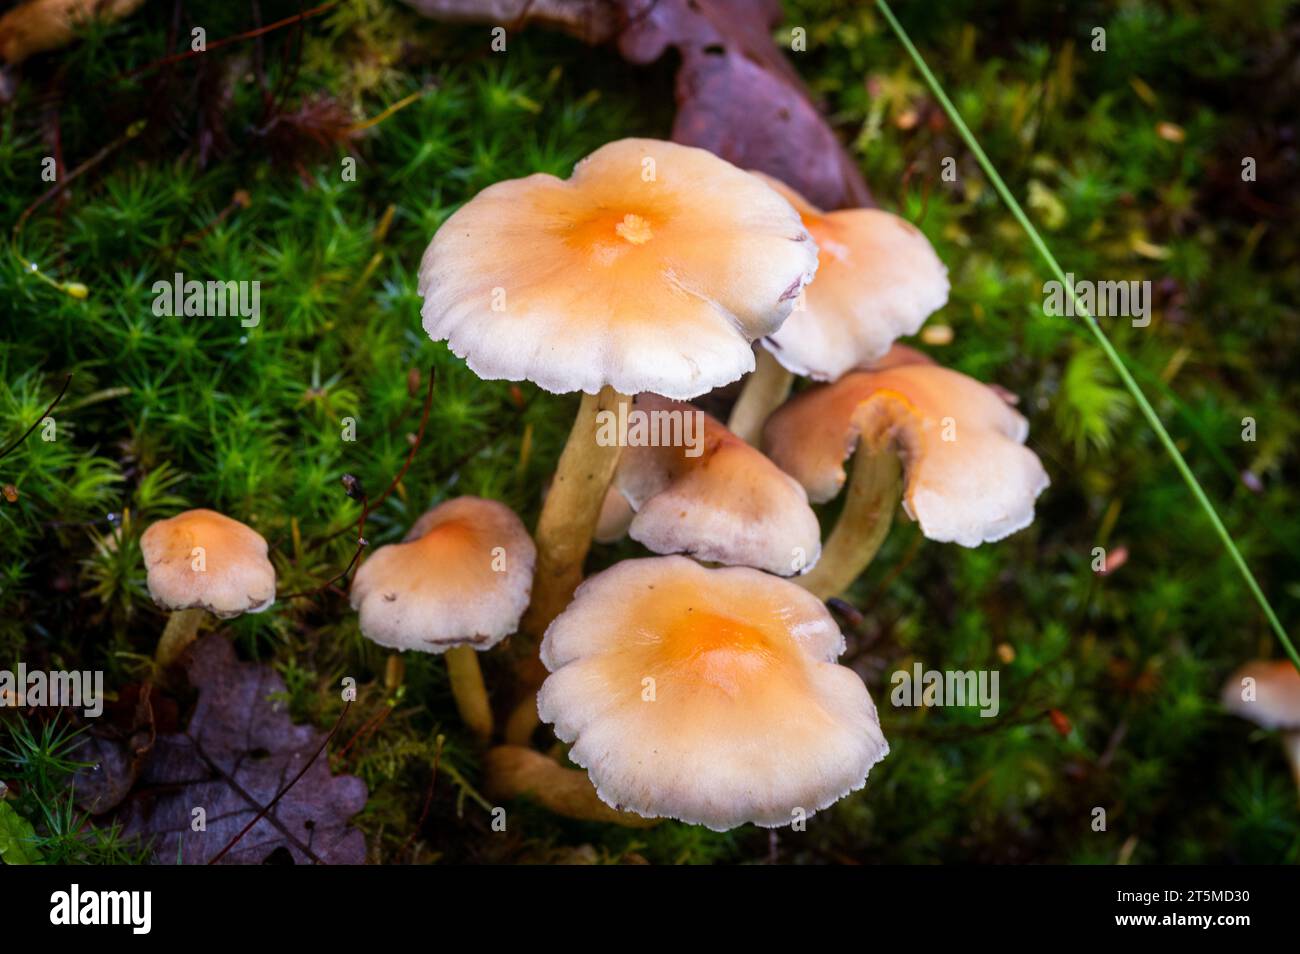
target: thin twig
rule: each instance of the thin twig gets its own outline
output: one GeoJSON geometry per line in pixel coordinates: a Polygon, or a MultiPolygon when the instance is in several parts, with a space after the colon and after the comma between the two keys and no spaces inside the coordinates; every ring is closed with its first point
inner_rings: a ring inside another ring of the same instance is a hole
{"type": "MultiPolygon", "coordinates": [[[[415,454],[422,441],[431,409],[436,373],[436,367],[430,366],[429,379],[420,422],[415,439],[405,462],[395,478],[380,496],[371,502],[368,497],[363,505],[359,526],[363,529],[367,518],[399,484],[413,460],[415,454]]],[[[338,530],[327,534],[322,543],[326,543],[349,529],[345,526],[338,530]]]]}
{"type": "Polygon", "coordinates": [[[283,602],[298,598],[315,596],[347,578],[356,565],[368,544],[364,536],[364,526],[367,513],[365,501],[363,496],[363,508],[358,527],[357,546],[351,559],[342,572],[315,588],[289,594],[279,597],[283,602]]]}
{"type": "Polygon", "coordinates": [[[26,439],[55,408],[63,398],[71,382],[73,376],[70,372],[66,377],[62,387],[56,397],[46,409],[21,436],[0,453],[0,459],[6,456],[23,443],[26,439]]]}
{"type": "Polygon", "coordinates": [[[438,735],[436,741],[436,748],[432,765],[431,776],[420,816],[414,828],[406,841],[397,852],[397,856],[401,856],[411,845],[422,828],[426,819],[430,808],[438,773],[439,766],[445,740],[444,736],[438,735]]]}
{"type": "Polygon", "coordinates": [[[393,705],[385,703],[375,714],[367,718],[345,745],[338,752],[337,757],[340,761],[340,767],[346,770],[351,769],[351,764],[344,760],[353,745],[374,733],[386,720],[393,710],[393,705]]]}
{"type": "MultiPolygon", "coordinates": [[[[436,378],[436,369],[431,365],[429,373],[428,386],[417,433],[403,465],[393,480],[381,495],[373,501],[362,493],[362,507],[357,526],[357,548],[348,564],[342,572],[311,590],[290,594],[279,599],[286,600],[307,596],[314,596],[342,581],[353,571],[368,543],[364,536],[365,526],[368,516],[398,485],[413,461],[415,455],[422,442],[430,413],[436,378]]],[[[331,539],[338,534],[331,534],[326,540],[331,539]]]]}
{"type": "Polygon", "coordinates": [[[298,23],[323,13],[338,5],[340,0],[330,1],[308,10],[255,29],[220,39],[206,45],[204,50],[190,50],[163,58],[144,65],[118,77],[123,80],[135,78],[141,74],[219,49],[228,45],[259,37],[280,28],[298,23]]]}

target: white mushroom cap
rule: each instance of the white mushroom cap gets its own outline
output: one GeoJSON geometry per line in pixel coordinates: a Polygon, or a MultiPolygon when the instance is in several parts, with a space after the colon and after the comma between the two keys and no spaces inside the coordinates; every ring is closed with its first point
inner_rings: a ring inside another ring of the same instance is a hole
{"type": "Polygon", "coordinates": [[[1269,729],[1300,730],[1300,674],[1288,659],[1276,660],[1258,660],[1245,664],[1233,673],[1225,683],[1222,692],[1222,702],[1229,712],[1269,729]],[[1247,678],[1254,681],[1246,684],[1247,678]]]}
{"type": "Polygon", "coordinates": [[[873,702],[858,675],[835,662],[845,642],[823,603],[797,585],[749,568],[707,569],[681,556],[625,561],[583,583],[571,604],[549,627],[542,645],[542,661],[551,672],[539,695],[539,712],[562,740],[574,742],[569,757],[588,771],[602,801],[647,817],[670,817],[722,831],[748,822],[775,828],[823,808],[864,785],[869,769],[889,752],[873,702]]]}
{"type": "Polygon", "coordinates": [[[628,530],[631,537],[658,554],[685,553],[705,561],[753,567],[785,577],[809,570],[817,560],[821,551],[820,528],[802,487],[757,450],[726,429],[720,422],[687,404],[644,393],[636,399],[635,409],[649,416],[651,434],[671,433],[672,422],[681,421],[680,435],[689,439],[692,445],[663,443],[659,446],[629,446],[623,451],[614,482],[636,513],[628,530]]]}
{"type": "Polygon", "coordinates": [[[878,209],[850,209],[824,213],[782,182],[755,172],[793,205],[820,248],[817,280],[808,286],[786,322],[761,343],[790,372],[819,380],[835,380],[853,368],[867,365],[886,354],[895,338],[916,333],[929,315],[946,304],[949,290],[947,270],[922,232],[902,218],[878,209]]]}
{"type": "Polygon", "coordinates": [[[791,205],[758,179],[703,150],[650,139],[626,139],[606,145],[578,164],[568,181],[542,174],[495,184],[480,193],[443,223],[424,255],[419,275],[425,329],[434,340],[443,340],[483,379],[531,380],[548,391],[597,393],[605,385],[627,394],[648,391],[687,399],[736,379],[755,366],[750,342],[776,331],[818,266],[816,247],[791,205]]]}
{"type": "Polygon", "coordinates": [[[899,453],[905,468],[903,508],[929,539],[972,547],[999,540],[1032,523],[1036,498],[1050,483],[1038,457],[1024,445],[1029,423],[992,389],[962,374],[935,365],[907,364],[880,371],[850,373],[834,383],[804,391],[773,414],[764,430],[764,448],[774,461],[803,485],[814,503],[833,499],[846,480],[844,463],[860,442],[870,453],[899,453]]]}
{"type": "Polygon", "coordinates": [[[350,593],[351,606],[359,612],[361,633],[378,644],[397,649],[441,653],[459,644],[487,650],[515,631],[530,598],[536,549],[520,519],[504,503],[473,497],[460,497],[445,502],[424,513],[400,543],[378,548],[355,574],[350,593]]]}
{"type": "Polygon", "coordinates": [[[201,608],[222,619],[264,611],[274,603],[276,574],[267,556],[268,548],[265,538],[245,525],[210,509],[194,509],[155,523],[148,527],[142,536],[140,545],[146,568],[148,589],[155,603],[168,610],[201,608]]]}

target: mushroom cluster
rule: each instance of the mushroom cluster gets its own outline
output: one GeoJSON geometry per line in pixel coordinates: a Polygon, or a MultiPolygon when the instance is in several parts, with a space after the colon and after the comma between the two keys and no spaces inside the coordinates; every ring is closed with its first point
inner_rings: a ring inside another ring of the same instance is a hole
{"type": "MultiPolygon", "coordinates": [[[[1002,393],[896,343],[947,302],[947,271],[919,229],[875,208],[822,212],[780,182],[737,168],[708,152],[658,140],[631,139],[609,144],[578,164],[568,180],[540,174],[490,186],[451,215],[433,237],[420,266],[423,326],[485,380],[530,381],[546,391],[583,395],[532,536],[504,503],[469,496],[442,501],[416,520],[402,540],[369,552],[351,580],[349,596],[362,636],[391,651],[442,654],[461,719],[483,747],[484,789],[495,798],[529,797],[561,815],[637,827],[668,817],[717,829],[790,825],[860,788],[890,748],[864,679],[839,662],[847,643],[823,601],[850,587],[879,550],[899,505],[929,539],[977,547],[1028,526],[1048,476],[1026,443],[1028,424],[1002,393]],[[477,657],[508,639],[520,699],[490,698],[477,657]],[[592,540],[611,544],[626,535],[654,556],[628,558],[583,581],[592,540]],[[728,425],[689,403],[747,375],[728,425]],[[539,719],[551,725],[576,769],[532,747],[539,719]],[[825,544],[817,510],[843,490],[846,502],[825,544]],[[796,375],[816,381],[790,397],[796,375]],[[493,709],[509,713],[500,734],[493,709]]],[[[174,664],[205,618],[265,610],[275,600],[275,572],[260,534],[214,511],[198,510],[152,525],[142,539],[152,597],[173,614],[157,652],[160,667],[174,664]]]]}
{"type": "MultiPolygon", "coordinates": [[[[567,180],[541,174],[490,186],[444,221],[424,255],[420,273],[424,327],[482,378],[531,381],[546,391],[583,395],[535,528],[536,573],[516,644],[524,698],[505,724],[505,741],[486,758],[487,788],[498,797],[529,796],[562,814],[630,824],[665,816],[715,828],[786,825],[863,786],[870,769],[889,749],[863,679],[837,662],[846,642],[821,600],[850,587],[880,546],[899,504],[929,538],[975,547],[1026,527],[1048,477],[1025,443],[1027,424],[1000,393],[896,343],[948,301],[947,270],[918,228],[877,208],[821,211],[780,181],[742,171],[704,150],[636,138],[609,144],[579,163],[567,180]],[[614,543],[626,536],[659,557],[624,560],[582,582],[591,542],[614,543]],[[696,441],[643,439],[608,424],[641,418],[697,421],[696,441]],[[591,781],[575,784],[574,770],[529,748],[540,715],[591,781]],[[688,403],[748,374],[727,426],[688,403]],[[825,546],[815,505],[833,499],[847,481],[847,503],[825,546]],[[788,401],[797,375],[819,383],[788,401]]],[[[360,577],[353,597],[366,616],[360,577]]]]}

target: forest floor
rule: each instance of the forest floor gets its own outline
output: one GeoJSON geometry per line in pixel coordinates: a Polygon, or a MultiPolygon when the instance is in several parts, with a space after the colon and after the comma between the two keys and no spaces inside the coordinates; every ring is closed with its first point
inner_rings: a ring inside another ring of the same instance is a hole
{"type": "MultiPolygon", "coordinates": [[[[485,28],[437,25],[398,3],[352,0],[305,24],[164,67],[170,18],[160,4],[28,65],[0,119],[0,209],[13,230],[13,252],[0,258],[0,432],[6,444],[39,417],[71,373],[53,441],[35,434],[0,463],[15,497],[0,502],[0,666],[103,670],[115,719],[130,721],[166,618],[148,599],[138,541],[148,523],[190,507],[215,507],[252,525],[270,541],[283,593],[311,590],[349,563],[359,507],[339,486],[343,472],[378,490],[403,468],[432,367],[437,381],[422,442],[398,487],[366,521],[371,546],[396,541],[427,507],[461,493],[503,500],[532,526],[577,398],[481,380],[421,330],[415,275],[426,243],[450,212],[490,183],[543,170],[562,176],[598,145],[627,135],[668,137],[673,115],[672,62],[634,68],[611,51],[531,28],[493,56],[485,28]],[[152,284],[175,273],[261,281],[261,323],[155,316],[152,284]],[[50,185],[39,173],[48,155],[82,176],[23,219],[50,185]],[[349,417],[358,439],[339,439],[349,417]]],[[[865,786],[794,834],[747,827],[723,834],[670,822],[642,831],[563,820],[525,803],[512,807],[508,832],[494,832],[476,748],[457,720],[441,658],[407,653],[402,682],[386,681],[387,652],[362,638],[345,594],[333,589],[221,624],[242,659],[274,669],[291,718],[334,733],[328,767],[363,779],[368,797],[356,819],[372,862],[1279,862],[1300,860],[1300,810],[1276,737],[1223,713],[1218,688],[1239,662],[1279,653],[1261,614],[1178,474],[1077,320],[1043,314],[1045,269],[872,5],[790,0],[780,42],[804,27],[807,51],[789,53],[884,206],[922,227],[951,271],[952,297],[918,345],[944,364],[1015,393],[1052,482],[1029,529],[978,550],[931,543],[901,519],[848,600],[863,613],[844,660],[868,682],[893,750],[865,786]],[[1001,672],[1002,715],[983,721],[975,709],[891,709],[888,673],[914,665],[1001,672]],[[358,688],[347,712],[337,686],[348,676],[358,688]],[[1106,549],[1111,572],[1093,573],[1094,547],[1106,549]]],[[[1086,5],[947,3],[931,14],[901,3],[899,13],[984,147],[1067,269],[1082,278],[1152,282],[1151,324],[1109,318],[1104,324],[1219,508],[1285,623],[1300,620],[1300,418],[1297,128],[1299,26],[1294,4],[1265,0],[1246,19],[1229,5],[1148,1],[1086,5]]],[[[0,713],[0,777],[11,786],[0,827],[31,825],[43,860],[143,860],[149,847],[72,803],[70,725],[0,713]]],[[[249,29],[245,4],[184,3],[212,40],[249,29]]],[[[627,541],[593,550],[593,569],[643,552],[627,541]]],[[[483,655],[489,686],[506,680],[505,654],[483,655]]],[[[264,2],[265,22],[298,7],[264,2]]]]}

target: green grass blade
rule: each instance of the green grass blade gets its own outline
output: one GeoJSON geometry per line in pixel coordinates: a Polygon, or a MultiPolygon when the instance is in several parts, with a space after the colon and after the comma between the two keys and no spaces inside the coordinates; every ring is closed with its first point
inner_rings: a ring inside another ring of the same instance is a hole
{"type": "Polygon", "coordinates": [[[926,82],[1004,202],[1022,227],[1052,273],[1071,297],[1076,313],[1082,317],[1102,350],[1164,447],[1195,498],[1205,513],[1294,665],[1300,670],[1300,656],[1213,504],[1194,475],[1152,406],[1095,318],[1080,302],[1064,271],[979,144],[885,0],[876,0],[879,9],[897,35],[926,82]]]}

